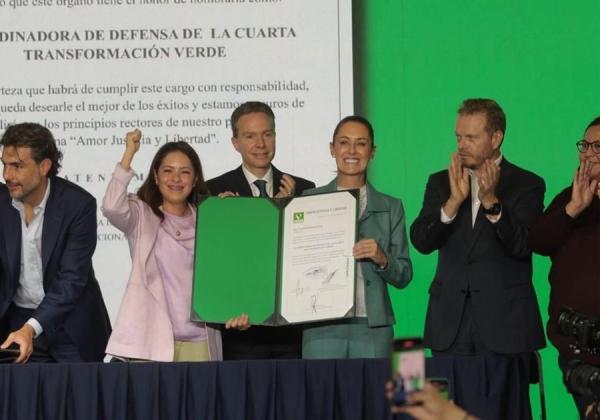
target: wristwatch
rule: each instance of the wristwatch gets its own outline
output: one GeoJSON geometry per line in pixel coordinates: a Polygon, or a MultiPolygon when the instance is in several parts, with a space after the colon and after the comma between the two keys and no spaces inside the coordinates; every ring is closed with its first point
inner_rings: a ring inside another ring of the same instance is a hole
{"type": "Polygon", "coordinates": [[[485,206],[482,206],[484,214],[489,215],[495,216],[500,214],[502,211],[502,206],[500,202],[497,202],[492,204],[490,208],[485,208],[485,206]]]}

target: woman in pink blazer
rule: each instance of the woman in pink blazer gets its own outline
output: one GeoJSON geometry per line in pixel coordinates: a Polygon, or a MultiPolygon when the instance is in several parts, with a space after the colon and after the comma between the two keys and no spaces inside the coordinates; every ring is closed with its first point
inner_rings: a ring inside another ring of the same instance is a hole
{"type": "MultiPolygon", "coordinates": [[[[190,145],[184,142],[167,143],[159,149],[153,160],[148,176],[136,194],[127,194],[127,187],[134,174],[129,165],[140,146],[141,132],[136,130],[126,135],[126,150],[121,161],[116,168],[103,201],[103,213],[114,226],[125,233],[128,239],[132,261],[132,269],[122,303],[106,351],[109,355],[126,360],[185,361],[222,360],[222,348],[220,331],[202,323],[190,321],[196,212],[199,196],[208,192],[203,176],[199,157],[190,145]]],[[[247,316],[237,317],[234,324],[240,329],[247,329],[247,316]]]]}

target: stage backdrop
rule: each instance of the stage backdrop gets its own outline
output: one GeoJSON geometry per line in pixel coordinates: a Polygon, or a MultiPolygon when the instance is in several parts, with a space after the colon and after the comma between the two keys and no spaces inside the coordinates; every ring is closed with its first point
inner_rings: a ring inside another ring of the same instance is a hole
{"type": "MultiPolygon", "coordinates": [[[[428,175],[447,166],[451,152],[455,149],[454,125],[457,107],[464,98],[487,97],[496,99],[507,113],[507,133],[502,150],[510,161],[542,176],[547,182],[546,206],[559,191],[570,184],[578,161],[575,143],[582,138],[584,129],[591,120],[600,115],[600,32],[595,22],[600,14],[600,2],[593,0],[570,2],[562,0],[532,1],[509,0],[469,1],[443,0],[428,1],[418,0],[354,0],[356,109],[370,117],[375,127],[378,149],[369,174],[375,185],[385,192],[402,198],[407,212],[407,227],[416,217],[420,208],[428,175]]],[[[407,290],[392,292],[397,320],[396,335],[422,334],[428,297],[427,291],[434,274],[437,254],[422,256],[411,248],[415,277],[407,290]]],[[[576,419],[576,413],[570,397],[565,392],[556,362],[557,351],[551,346],[542,351],[549,420],[576,419]]],[[[546,322],[549,291],[547,279],[549,262],[547,258],[534,257],[535,285],[543,317],[546,322]]],[[[532,402],[535,418],[539,418],[539,405],[536,399],[537,389],[532,389],[532,402]]]]}
{"type": "MultiPolygon", "coordinates": [[[[214,177],[241,164],[241,159],[230,143],[231,133],[229,118],[234,108],[248,100],[268,101],[276,114],[277,152],[274,162],[281,170],[324,184],[332,178],[335,165],[328,148],[328,140],[334,124],[342,117],[353,112],[351,0],[0,0],[0,132],[12,122],[35,121],[44,124],[53,131],[65,156],[62,175],[84,187],[97,197],[99,207],[112,171],[123,154],[125,133],[138,127],[143,133],[142,146],[132,165],[138,174],[129,190],[133,192],[142,183],[156,149],[167,142],[181,140],[191,143],[200,156],[206,179],[214,177]]],[[[111,317],[114,322],[128,277],[130,260],[125,236],[108,224],[98,208],[98,247],[93,260],[111,317]]]]}

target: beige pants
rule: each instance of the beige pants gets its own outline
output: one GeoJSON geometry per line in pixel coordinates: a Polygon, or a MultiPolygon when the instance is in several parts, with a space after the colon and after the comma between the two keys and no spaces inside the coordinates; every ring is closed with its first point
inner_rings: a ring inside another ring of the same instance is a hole
{"type": "Polygon", "coordinates": [[[175,345],[174,362],[195,362],[208,361],[210,360],[209,356],[208,345],[207,339],[203,341],[195,342],[189,342],[175,341],[175,345]]]}
{"type": "MultiPolygon", "coordinates": [[[[194,362],[209,361],[208,343],[206,339],[205,341],[193,342],[174,341],[174,362],[194,362]]],[[[151,362],[150,360],[129,358],[118,358],[123,361],[130,362],[151,362]]]]}

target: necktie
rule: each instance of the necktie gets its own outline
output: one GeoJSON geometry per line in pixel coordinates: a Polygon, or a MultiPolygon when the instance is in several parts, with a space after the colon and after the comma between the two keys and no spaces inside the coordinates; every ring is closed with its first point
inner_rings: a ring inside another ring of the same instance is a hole
{"type": "Polygon", "coordinates": [[[259,180],[254,181],[254,183],[258,189],[259,191],[259,197],[264,197],[268,198],[269,197],[266,190],[266,186],[267,182],[264,180],[259,179],[259,180]]]}

